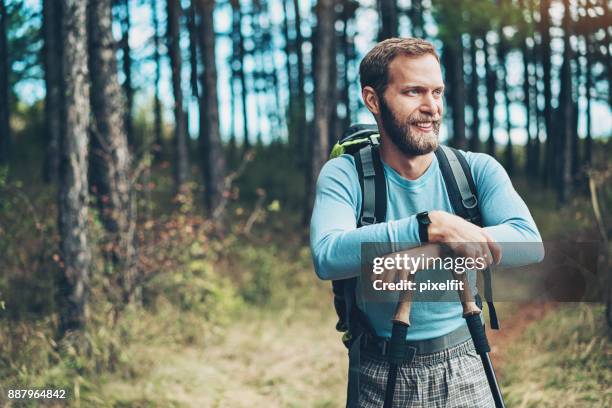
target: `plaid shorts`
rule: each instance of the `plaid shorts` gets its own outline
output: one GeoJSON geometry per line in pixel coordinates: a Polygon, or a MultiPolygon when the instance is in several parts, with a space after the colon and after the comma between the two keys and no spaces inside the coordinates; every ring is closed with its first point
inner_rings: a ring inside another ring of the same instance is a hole
{"type": "MultiPolygon", "coordinates": [[[[415,356],[414,360],[409,364],[401,364],[398,368],[393,407],[430,408],[436,407],[453,408],[463,407],[494,408],[495,406],[482,364],[480,356],[475,352],[471,339],[465,342],[436,353],[415,356]]],[[[361,357],[359,402],[358,408],[379,408],[383,406],[389,368],[389,362],[362,352],[361,357]]]]}

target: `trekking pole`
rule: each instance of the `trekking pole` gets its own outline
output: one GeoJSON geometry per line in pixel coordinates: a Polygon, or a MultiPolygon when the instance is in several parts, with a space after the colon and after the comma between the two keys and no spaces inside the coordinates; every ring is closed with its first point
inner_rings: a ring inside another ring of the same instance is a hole
{"type": "MultiPolygon", "coordinates": [[[[406,354],[405,350],[407,330],[410,325],[409,319],[411,307],[413,291],[409,290],[405,290],[400,293],[392,321],[393,324],[391,338],[389,342],[388,358],[389,362],[389,371],[383,408],[388,408],[392,407],[398,370],[398,365],[405,360],[406,354]]],[[[414,279],[414,274],[408,273],[406,280],[410,282],[414,279]]]]}
{"type": "Polygon", "coordinates": [[[492,363],[489,357],[490,347],[486,336],[485,329],[480,317],[481,309],[477,306],[468,284],[466,273],[457,274],[453,270],[453,275],[458,281],[462,282],[462,289],[458,290],[463,309],[463,315],[467,324],[477,353],[480,355],[489,386],[490,387],[496,408],[505,408],[503,398],[494,371],[492,363]]]}

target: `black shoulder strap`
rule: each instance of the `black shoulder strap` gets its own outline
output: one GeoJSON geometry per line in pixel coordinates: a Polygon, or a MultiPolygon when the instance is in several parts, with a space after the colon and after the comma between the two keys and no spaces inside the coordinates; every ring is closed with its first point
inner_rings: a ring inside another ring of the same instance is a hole
{"type": "MultiPolygon", "coordinates": [[[[435,152],[447,189],[448,196],[455,213],[465,219],[479,226],[484,226],[478,204],[477,193],[474,181],[467,161],[463,155],[456,149],[446,146],[440,146],[435,152]]],[[[486,269],[483,275],[485,296],[489,310],[491,328],[495,329],[499,329],[499,323],[492,297],[492,279],[490,270],[486,269]]]]}

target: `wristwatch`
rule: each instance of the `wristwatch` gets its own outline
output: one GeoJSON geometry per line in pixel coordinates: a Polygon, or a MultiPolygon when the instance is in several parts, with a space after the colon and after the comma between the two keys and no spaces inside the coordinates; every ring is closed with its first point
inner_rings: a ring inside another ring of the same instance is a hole
{"type": "Polygon", "coordinates": [[[425,243],[429,241],[428,231],[428,227],[431,223],[428,212],[424,211],[425,212],[418,213],[416,216],[418,222],[419,234],[419,238],[421,243],[425,243]]]}

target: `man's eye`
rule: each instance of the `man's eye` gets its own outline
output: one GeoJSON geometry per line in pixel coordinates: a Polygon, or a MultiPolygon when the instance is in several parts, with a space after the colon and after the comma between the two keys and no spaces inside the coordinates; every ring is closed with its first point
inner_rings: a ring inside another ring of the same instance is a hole
{"type": "Polygon", "coordinates": [[[443,94],[443,90],[439,89],[438,89],[434,91],[434,94],[438,96],[442,95],[443,94]]]}
{"type": "Polygon", "coordinates": [[[410,89],[404,92],[404,93],[408,95],[418,95],[418,93],[419,93],[417,89],[410,89]]]}

